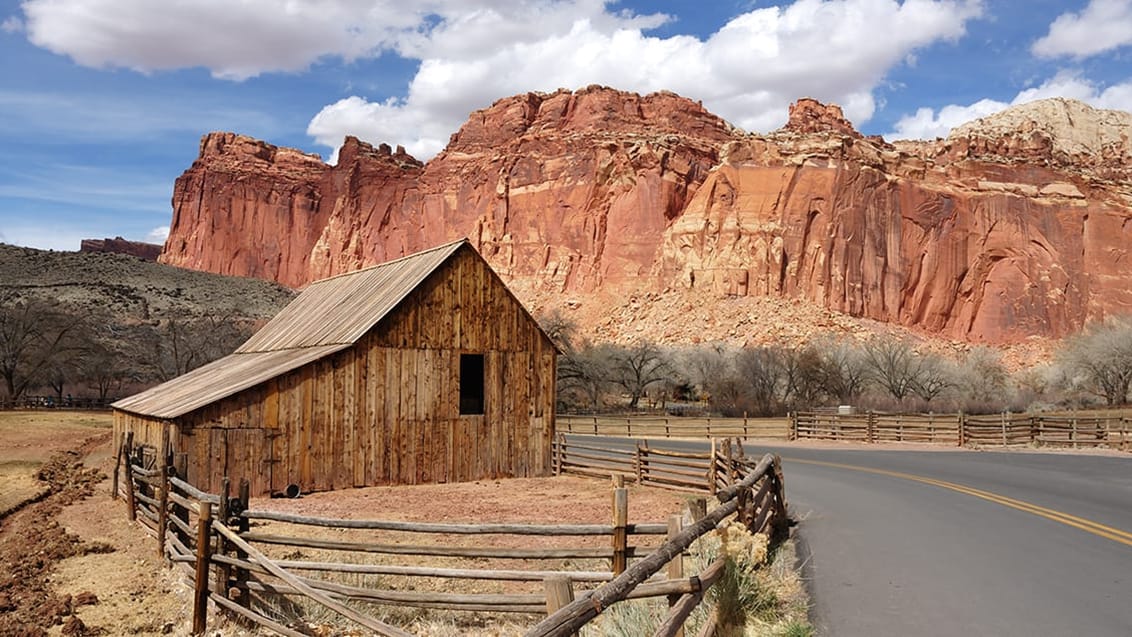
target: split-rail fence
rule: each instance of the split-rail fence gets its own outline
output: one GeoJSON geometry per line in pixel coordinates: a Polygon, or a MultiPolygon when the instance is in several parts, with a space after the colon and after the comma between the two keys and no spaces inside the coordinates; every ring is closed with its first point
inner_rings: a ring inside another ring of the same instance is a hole
{"type": "MultiPolygon", "coordinates": [[[[249,508],[247,481],[233,489],[225,479],[220,494],[202,492],[184,480],[185,458],[176,454],[163,456],[150,446],[136,446],[128,433],[119,442],[113,482],[114,495],[126,498],[128,515],[156,540],[156,551],[183,574],[193,589],[192,618],[194,635],[206,631],[208,603],[259,626],[287,636],[311,635],[303,609],[322,608],[374,634],[407,637],[405,630],[358,608],[365,605],[519,614],[542,619],[526,634],[531,637],[575,634],[579,628],[618,601],[654,597],[667,598],[670,612],[652,634],[664,637],[682,635],[686,619],[726,569],[722,557],[699,573],[685,573],[684,553],[694,541],[727,520],[737,518],[751,530],[780,538],[788,527],[780,460],[768,454],[756,462],[742,456],[738,443],[716,443],[710,466],[705,463],[699,493],[714,492],[719,505],[708,512],[705,499],[692,500],[690,525],[682,515],[672,515],[664,523],[628,523],[628,492],[623,485],[626,473],[614,471],[599,475],[614,476],[612,524],[465,524],[317,518],[249,508]],[[471,580],[508,583],[508,593],[440,592],[431,587],[356,585],[344,575],[423,578],[450,583],[471,580]],[[425,558],[461,558],[475,560],[474,568],[435,566],[425,558]],[[504,546],[498,539],[470,545],[460,539],[518,537],[520,546],[504,546]],[[401,555],[417,558],[397,564],[365,557],[401,555]],[[338,539],[348,532],[369,534],[367,539],[338,539]],[[432,542],[406,543],[404,537],[429,537],[432,542]],[[307,559],[311,554],[343,556],[337,559],[307,559]],[[311,530],[332,529],[333,540],[311,530]]],[[[660,484],[661,473],[637,461],[644,484],[660,484]]],[[[710,619],[700,635],[714,634],[710,619]]],[[[699,459],[663,456],[669,460],[695,461],[699,459]]]]}
{"type": "Polygon", "coordinates": [[[848,414],[805,412],[793,414],[792,428],[793,439],[821,439],[870,443],[901,442],[920,442],[962,446],[1033,446],[1071,448],[1105,448],[1132,451],[1132,419],[1126,416],[1080,416],[1073,414],[1037,415],[1004,413],[991,415],[943,414],[886,414],[871,412],[848,414]]]}
{"type": "Polygon", "coordinates": [[[674,438],[695,439],[733,437],[744,439],[758,438],[776,440],[825,440],[868,443],[915,442],[967,447],[1016,446],[1033,446],[1057,448],[1103,448],[1132,451],[1132,417],[1121,413],[1101,414],[1056,413],[1034,414],[1008,412],[986,415],[972,415],[963,413],[925,414],[886,413],[870,411],[839,413],[835,410],[795,412],[784,418],[753,419],[736,418],[631,416],[557,416],[556,426],[559,433],[632,438],[674,438]]]}

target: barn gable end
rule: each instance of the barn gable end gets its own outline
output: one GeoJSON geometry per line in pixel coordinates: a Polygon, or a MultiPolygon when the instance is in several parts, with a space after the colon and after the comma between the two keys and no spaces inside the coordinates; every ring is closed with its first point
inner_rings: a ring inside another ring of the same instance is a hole
{"type": "Polygon", "coordinates": [[[537,324],[470,245],[464,241],[369,269],[314,284],[225,362],[211,363],[221,370],[267,352],[336,349],[184,413],[173,414],[162,406],[162,395],[183,399],[197,385],[206,385],[205,376],[167,383],[115,404],[115,432],[131,430],[140,441],[187,455],[188,479],[202,489],[217,489],[221,477],[250,480],[253,494],[279,493],[291,485],[310,491],[382,484],[409,484],[548,474],[554,427],[554,376],[557,351],[537,324]],[[482,386],[482,413],[461,413],[461,357],[465,373],[482,386]],[[369,290],[371,282],[385,284],[369,290]],[[473,377],[480,368],[483,380],[473,377]]]}

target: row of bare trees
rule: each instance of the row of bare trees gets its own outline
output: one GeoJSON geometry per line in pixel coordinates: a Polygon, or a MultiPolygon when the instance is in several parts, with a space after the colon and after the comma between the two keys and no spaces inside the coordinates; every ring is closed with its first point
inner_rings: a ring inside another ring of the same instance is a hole
{"type": "Polygon", "coordinates": [[[596,344],[579,339],[572,323],[556,312],[542,318],[543,325],[564,352],[559,369],[559,399],[562,409],[594,411],[620,407],[637,410],[645,397],[652,406],[673,409],[673,403],[704,403],[710,411],[727,415],[770,415],[827,405],[852,405],[891,409],[962,409],[970,411],[997,411],[1014,397],[1007,390],[1010,378],[997,350],[978,346],[957,359],[919,350],[909,341],[890,337],[855,343],[832,340],[815,342],[797,349],[774,345],[740,348],[717,344],[678,349],[666,348],[645,340],[632,345],[596,344]]]}
{"type": "Polygon", "coordinates": [[[229,353],[251,335],[252,323],[229,312],[193,316],[184,311],[172,311],[164,317],[145,321],[121,321],[103,312],[35,298],[24,298],[14,291],[0,292],[0,375],[3,379],[4,394],[0,398],[6,401],[17,401],[31,392],[52,393],[61,404],[65,395],[75,394],[104,401],[115,397],[126,388],[133,388],[167,380],[229,353]]]}

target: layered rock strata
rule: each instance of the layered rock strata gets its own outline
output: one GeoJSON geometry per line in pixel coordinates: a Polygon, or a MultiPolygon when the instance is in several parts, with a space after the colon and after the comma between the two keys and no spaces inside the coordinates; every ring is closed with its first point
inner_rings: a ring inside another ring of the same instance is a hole
{"type": "Polygon", "coordinates": [[[334,167],[306,154],[229,133],[212,133],[202,140],[200,157],[175,183],[173,224],[161,261],[180,266],[271,279],[293,287],[467,235],[522,299],[540,305],[674,293],[700,293],[706,305],[724,298],[769,297],[808,302],[837,312],[914,328],[959,340],[1005,343],[1037,336],[1061,337],[1095,318],[1132,311],[1132,269],[1127,267],[1127,246],[1132,245],[1132,114],[1093,110],[1078,102],[1049,99],[960,127],[946,141],[889,143],[859,134],[837,109],[805,98],[792,106],[787,126],[767,135],[745,135],[688,99],[664,92],[643,96],[593,86],[585,90],[511,96],[472,114],[442,153],[424,165],[402,151],[347,138],[334,167]]]}

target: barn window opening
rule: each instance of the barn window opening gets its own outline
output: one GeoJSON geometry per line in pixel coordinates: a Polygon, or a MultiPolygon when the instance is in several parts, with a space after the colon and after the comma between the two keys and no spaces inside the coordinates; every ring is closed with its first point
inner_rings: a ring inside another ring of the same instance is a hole
{"type": "Polygon", "coordinates": [[[460,407],[459,414],[464,415],[484,415],[484,354],[461,354],[460,361],[460,375],[459,379],[460,397],[460,407]]]}

